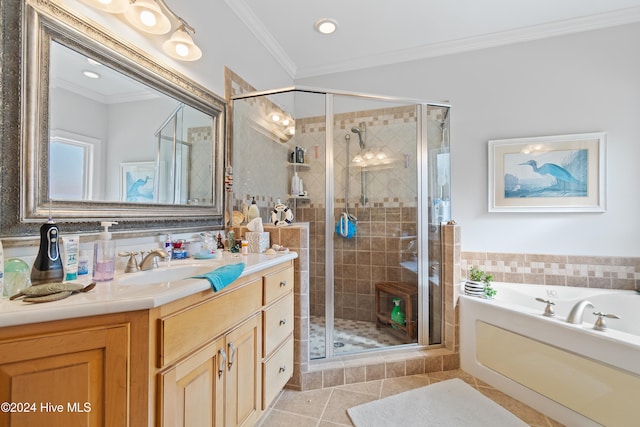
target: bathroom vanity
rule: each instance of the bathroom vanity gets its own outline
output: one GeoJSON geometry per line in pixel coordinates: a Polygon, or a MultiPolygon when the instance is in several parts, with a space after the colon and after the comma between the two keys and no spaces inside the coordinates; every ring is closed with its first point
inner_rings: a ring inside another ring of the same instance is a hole
{"type": "MultiPolygon", "coordinates": [[[[93,291],[46,304],[34,304],[5,300],[0,301],[0,402],[10,402],[0,413],[0,425],[22,426],[37,425],[180,426],[184,425],[249,426],[254,424],[293,374],[293,261],[298,254],[290,254],[271,256],[252,254],[238,259],[229,255],[222,261],[197,261],[199,266],[212,270],[226,263],[242,261],[247,264],[241,276],[219,292],[213,292],[205,279],[190,279],[145,283],[144,272],[133,273],[141,279],[131,280],[132,275],[122,274],[112,282],[98,283],[93,291]]],[[[183,264],[173,261],[170,268],[182,268],[183,264]]]]}

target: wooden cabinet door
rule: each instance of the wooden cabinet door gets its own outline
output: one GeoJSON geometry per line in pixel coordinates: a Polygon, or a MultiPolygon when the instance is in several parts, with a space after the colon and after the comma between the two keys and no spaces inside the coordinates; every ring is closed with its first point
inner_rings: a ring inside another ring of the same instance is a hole
{"type": "Polygon", "coordinates": [[[199,427],[224,426],[224,384],[227,371],[227,356],[225,352],[224,339],[221,338],[207,345],[182,361],[161,375],[160,383],[161,391],[161,425],[168,427],[199,427]]]}
{"type": "Polygon", "coordinates": [[[12,339],[0,342],[0,402],[9,402],[14,406],[0,412],[0,425],[13,427],[32,426],[65,427],[70,426],[128,426],[128,369],[130,357],[129,342],[129,326],[124,324],[29,337],[12,339]]]}
{"type": "Polygon", "coordinates": [[[225,408],[225,416],[226,422],[225,426],[230,427],[255,424],[260,413],[261,395],[261,355],[262,345],[261,316],[257,315],[230,332],[226,336],[226,351],[228,359],[227,368],[225,408]]]}

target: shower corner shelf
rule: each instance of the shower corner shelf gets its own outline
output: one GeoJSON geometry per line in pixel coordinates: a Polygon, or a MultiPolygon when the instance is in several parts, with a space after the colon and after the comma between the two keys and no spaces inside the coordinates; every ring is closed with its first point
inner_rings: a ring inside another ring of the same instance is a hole
{"type": "Polygon", "coordinates": [[[296,163],[288,162],[286,163],[288,167],[299,168],[306,169],[310,168],[310,164],[306,163],[296,163]]]}
{"type": "Polygon", "coordinates": [[[287,198],[290,200],[310,201],[310,197],[308,196],[303,196],[287,195],[287,198]]]}

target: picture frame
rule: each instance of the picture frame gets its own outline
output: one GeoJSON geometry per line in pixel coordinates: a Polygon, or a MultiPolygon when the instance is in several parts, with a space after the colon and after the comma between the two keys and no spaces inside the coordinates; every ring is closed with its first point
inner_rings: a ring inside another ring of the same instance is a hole
{"type": "Polygon", "coordinates": [[[126,162],[120,163],[121,189],[120,199],[124,202],[152,203],[157,201],[157,170],[155,161],[146,161],[142,162],[126,162]]]}
{"type": "Polygon", "coordinates": [[[488,145],[488,212],[604,212],[606,208],[605,204],[606,152],[606,132],[495,140],[489,140],[488,145]]]}

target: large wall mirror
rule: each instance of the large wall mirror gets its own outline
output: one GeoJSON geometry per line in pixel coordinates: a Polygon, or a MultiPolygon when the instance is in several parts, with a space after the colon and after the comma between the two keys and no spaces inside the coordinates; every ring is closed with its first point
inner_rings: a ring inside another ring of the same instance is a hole
{"type": "MultiPolygon", "coordinates": [[[[52,215],[57,222],[68,222],[67,230],[80,223],[111,218],[127,223],[129,228],[177,228],[220,224],[223,211],[222,182],[224,159],[224,126],[225,102],[219,97],[181,75],[163,66],[138,50],[55,3],[37,0],[21,1],[21,24],[23,60],[21,64],[21,113],[20,150],[6,153],[19,155],[13,160],[20,164],[18,223],[12,224],[3,218],[2,234],[16,230],[26,230],[52,215]]],[[[5,17],[10,7],[3,3],[5,17]]],[[[5,36],[10,36],[9,30],[2,29],[5,36]]],[[[18,65],[6,60],[11,67],[18,65]]]]}

